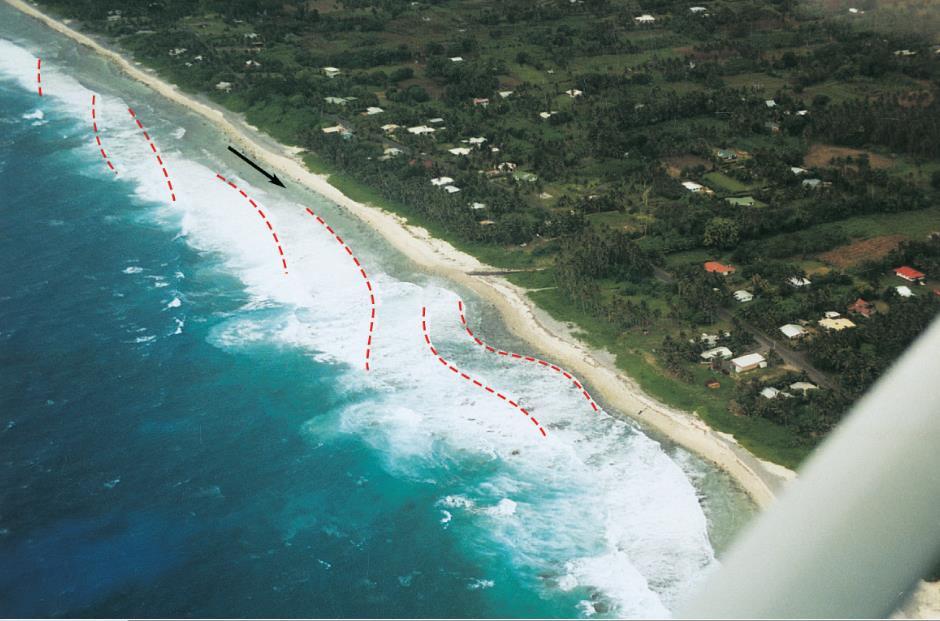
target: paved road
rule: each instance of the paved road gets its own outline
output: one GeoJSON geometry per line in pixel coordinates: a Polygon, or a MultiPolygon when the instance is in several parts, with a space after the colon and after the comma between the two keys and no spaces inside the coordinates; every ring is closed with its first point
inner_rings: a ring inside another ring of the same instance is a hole
{"type": "MultiPolygon", "coordinates": [[[[782,342],[773,338],[748,321],[737,318],[738,323],[750,332],[762,347],[775,350],[787,364],[805,372],[814,383],[833,390],[839,390],[838,384],[827,374],[814,367],[805,353],[792,349],[782,342]]],[[[656,278],[664,282],[671,283],[675,280],[672,274],[661,268],[654,266],[654,274],[656,278]]],[[[730,322],[736,318],[729,310],[721,307],[718,311],[720,318],[730,322]]]]}

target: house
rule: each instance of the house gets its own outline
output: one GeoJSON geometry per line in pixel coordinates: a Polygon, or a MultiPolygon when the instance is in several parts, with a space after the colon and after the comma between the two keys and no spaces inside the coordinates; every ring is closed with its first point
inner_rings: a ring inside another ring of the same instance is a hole
{"type": "Polygon", "coordinates": [[[812,284],[810,280],[804,277],[796,276],[791,276],[787,281],[787,283],[794,287],[799,288],[809,286],[812,284]]]}
{"type": "Polygon", "coordinates": [[[473,98],[472,102],[474,106],[478,106],[487,107],[489,104],[489,99],[487,98],[473,98]]]}
{"type": "Polygon", "coordinates": [[[246,69],[247,67],[248,69],[261,67],[261,64],[254,60],[250,59],[245,62],[246,69]]]}
{"type": "Polygon", "coordinates": [[[806,179],[802,181],[802,185],[804,188],[817,189],[822,186],[822,181],[817,178],[809,178],[811,179],[806,179]]]}
{"type": "Polygon", "coordinates": [[[785,324],[778,329],[789,339],[796,339],[801,338],[807,334],[806,329],[799,325],[793,324],[785,324]]]}
{"type": "Polygon", "coordinates": [[[694,14],[703,13],[707,10],[706,7],[698,6],[694,6],[689,8],[689,11],[694,14]]]}
{"type": "Polygon", "coordinates": [[[741,373],[760,368],[766,368],[767,362],[763,355],[759,353],[751,353],[731,360],[732,367],[735,373],[741,373]]]}
{"type": "Polygon", "coordinates": [[[483,221],[479,221],[479,225],[484,226],[490,226],[495,224],[495,221],[491,220],[481,220],[483,221]]]}
{"type": "Polygon", "coordinates": [[[800,116],[805,116],[809,115],[809,110],[803,109],[796,111],[795,115],[800,116]]]}
{"type": "Polygon", "coordinates": [[[499,172],[512,172],[516,170],[517,164],[510,162],[501,162],[496,167],[499,172]]]}
{"type": "Polygon", "coordinates": [[[452,154],[455,155],[465,156],[470,154],[471,149],[467,147],[456,147],[447,150],[452,154]]]}
{"type": "Polygon", "coordinates": [[[654,23],[657,19],[653,16],[648,14],[644,14],[634,18],[634,21],[639,24],[650,24],[654,23]]]}
{"type": "Polygon", "coordinates": [[[369,106],[363,114],[367,116],[375,115],[384,112],[383,108],[373,106],[369,106]]]}
{"type": "Polygon", "coordinates": [[[769,100],[765,100],[765,106],[768,108],[773,108],[777,106],[775,100],[771,99],[769,100]]]}
{"type": "Polygon", "coordinates": [[[460,188],[456,186],[450,185],[444,187],[445,191],[451,194],[455,193],[460,192],[460,188]]]}
{"type": "Polygon", "coordinates": [[[456,57],[450,57],[450,61],[456,63],[463,62],[464,60],[463,58],[459,56],[454,56],[456,57]]]}
{"type": "Polygon", "coordinates": [[[505,99],[509,97],[513,94],[514,91],[508,90],[506,91],[499,91],[498,93],[501,98],[505,99]]]}
{"type": "Polygon", "coordinates": [[[386,147],[384,150],[384,155],[391,157],[399,156],[402,152],[401,148],[394,147],[386,147]]]}
{"type": "Polygon", "coordinates": [[[868,318],[875,313],[874,305],[859,297],[855,302],[848,307],[848,312],[850,313],[862,315],[863,317],[868,318]]]}
{"type": "Polygon", "coordinates": [[[187,51],[187,48],[175,48],[171,50],[167,53],[172,57],[176,57],[179,56],[183,54],[187,51]]]}
{"type": "Polygon", "coordinates": [[[800,167],[790,167],[791,172],[795,175],[799,176],[800,175],[807,174],[808,170],[805,169],[800,167]]]}
{"type": "Polygon", "coordinates": [[[702,185],[692,181],[682,181],[682,186],[691,192],[696,193],[705,193],[710,192],[710,189],[702,185]]]}
{"type": "Polygon", "coordinates": [[[487,139],[484,137],[472,137],[462,141],[464,143],[473,145],[478,146],[483,144],[487,139]]]}
{"type": "Polygon", "coordinates": [[[738,290],[733,293],[734,298],[740,303],[745,303],[753,300],[754,295],[745,290],[738,290]]]}
{"type": "Polygon", "coordinates": [[[382,126],[381,125],[381,129],[387,133],[391,133],[400,128],[400,125],[394,124],[386,124],[382,126]]]}
{"type": "Polygon", "coordinates": [[[706,261],[703,266],[706,272],[719,274],[724,276],[728,276],[736,271],[735,267],[729,265],[725,265],[719,262],[713,261],[706,261]]]}
{"type": "Polygon", "coordinates": [[[452,178],[445,176],[441,176],[443,177],[434,178],[430,180],[431,184],[437,186],[445,186],[454,182],[452,178]]]}
{"type": "Polygon", "coordinates": [[[724,149],[720,149],[716,151],[716,156],[723,161],[728,162],[736,160],[738,156],[735,152],[730,150],[724,149]]]}
{"type": "Polygon", "coordinates": [[[428,120],[428,124],[435,125],[444,123],[444,119],[440,117],[436,117],[428,120]]]}
{"type": "Polygon", "coordinates": [[[764,124],[764,126],[770,133],[775,134],[780,133],[781,129],[779,123],[773,122],[774,121],[769,121],[764,124]]]}
{"type": "Polygon", "coordinates": [[[716,358],[718,358],[726,360],[732,358],[733,354],[731,350],[724,346],[720,346],[704,351],[699,355],[703,362],[709,362],[716,358]]]}
{"type": "Polygon", "coordinates": [[[752,207],[756,205],[756,200],[750,196],[744,197],[729,197],[725,199],[726,202],[734,206],[752,207]]]}
{"type": "Polygon", "coordinates": [[[909,298],[914,296],[914,294],[910,288],[903,285],[895,287],[897,294],[901,297],[905,298],[909,298]]]}
{"type": "Polygon", "coordinates": [[[760,392],[761,396],[767,399],[773,399],[780,395],[781,391],[773,387],[764,387],[760,392]]]}
{"type": "Polygon", "coordinates": [[[339,133],[344,133],[348,131],[342,124],[336,124],[338,125],[322,128],[322,132],[326,134],[339,133]]]}
{"type": "Polygon", "coordinates": [[[484,209],[488,206],[484,203],[478,202],[473,202],[470,205],[471,209],[478,210],[484,209]]]}
{"type": "Polygon", "coordinates": [[[818,324],[825,329],[838,332],[843,330],[856,327],[856,324],[849,319],[840,317],[834,318],[826,317],[819,320],[818,324]]]}
{"type": "Polygon", "coordinates": [[[699,338],[699,342],[704,344],[710,347],[715,347],[720,337],[716,334],[712,334],[702,333],[699,338]]]}
{"type": "Polygon", "coordinates": [[[799,381],[791,384],[789,388],[794,391],[800,391],[805,396],[806,392],[810,390],[816,390],[819,388],[814,384],[807,382],[799,381]]]}
{"type": "Polygon", "coordinates": [[[338,105],[346,105],[347,101],[348,100],[344,97],[327,96],[329,97],[324,97],[324,101],[329,104],[338,105]]]}
{"type": "Polygon", "coordinates": [[[709,378],[704,382],[705,387],[711,389],[716,389],[720,388],[720,383],[717,379],[713,378],[709,378]]]}
{"type": "Polygon", "coordinates": [[[925,274],[915,269],[908,266],[902,266],[895,269],[894,273],[899,277],[910,282],[918,282],[924,280],[926,276],[925,274]]]}
{"type": "Polygon", "coordinates": [[[420,126],[410,127],[406,129],[410,133],[417,135],[427,134],[435,132],[436,129],[422,125],[420,126]]]}
{"type": "Polygon", "coordinates": [[[329,78],[332,78],[341,73],[340,69],[333,67],[324,67],[323,70],[324,74],[329,78]]]}
{"type": "Polygon", "coordinates": [[[576,89],[570,89],[564,92],[571,98],[575,98],[579,97],[583,95],[583,91],[576,89]]]}
{"type": "Polygon", "coordinates": [[[557,113],[557,111],[542,111],[544,112],[539,112],[539,117],[544,120],[546,120],[557,113]]]}
{"type": "Polygon", "coordinates": [[[232,83],[224,81],[219,81],[215,86],[216,89],[220,91],[227,92],[225,93],[231,92],[232,88],[232,83]]]}

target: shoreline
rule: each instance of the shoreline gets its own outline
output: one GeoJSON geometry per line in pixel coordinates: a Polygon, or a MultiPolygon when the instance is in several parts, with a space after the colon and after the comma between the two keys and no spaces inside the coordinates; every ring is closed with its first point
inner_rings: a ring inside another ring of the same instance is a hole
{"type": "Polygon", "coordinates": [[[239,127],[219,108],[194,98],[86,35],[49,16],[23,0],[5,0],[9,5],[112,62],[127,76],[143,84],[167,99],[203,117],[224,133],[231,142],[273,168],[283,177],[301,185],[348,210],[414,263],[431,274],[443,277],[471,290],[496,307],[508,330],[550,359],[573,372],[610,406],[718,467],[732,477],[761,510],[773,501],[776,492],[796,474],[781,466],[758,459],[727,434],[716,431],[696,416],[665,405],[644,394],[637,384],[614,365],[609,354],[591,348],[577,340],[563,324],[554,320],[527,298],[524,289],[499,276],[472,276],[467,273],[494,269],[470,255],[458,250],[445,241],[431,237],[425,229],[407,224],[404,218],[376,207],[355,201],[330,184],[327,176],[311,172],[297,154],[297,150],[265,136],[263,141],[279,145],[278,152],[262,143],[260,133],[249,127],[239,127]]]}

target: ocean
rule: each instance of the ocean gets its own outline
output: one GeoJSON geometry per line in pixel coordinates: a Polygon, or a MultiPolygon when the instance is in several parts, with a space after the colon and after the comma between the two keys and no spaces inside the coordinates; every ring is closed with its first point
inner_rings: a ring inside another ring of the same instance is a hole
{"type": "Polygon", "coordinates": [[[123,77],[105,62],[3,5],[0,9],[0,260],[0,577],[0,616],[169,617],[666,617],[717,563],[716,558],[754,511],[748,499],[722,472],[611,411],[594,412],[577,388],[542,366],[491,354],[467,337],[456,307],[462,299],[476,335],[509,350],[538,354],[506,333],[492,307],[448,282],[423,274],[369,229],[323,198],[298,188],[276,189],[230,155],[222,136],[206,122],[123,77]],[[434,346],[449,363],[516,400],[514,408],[440,364],[421,335],[422,306],[434,346]],[[376,312],[368,373],[363,369],[373,290],[376,312]],[[40,56],[43,96],[38,95],[37,60],[40,56]],[[216,176],[231,180],[247,197],[216,176]]]}

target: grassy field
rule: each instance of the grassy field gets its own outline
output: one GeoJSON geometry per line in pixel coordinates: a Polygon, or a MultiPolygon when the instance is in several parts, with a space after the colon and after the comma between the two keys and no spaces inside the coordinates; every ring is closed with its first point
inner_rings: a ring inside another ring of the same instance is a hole
{"type": "Polygon", "coordinates": [[[940,230],[940,206],[922,210],[892,214],[874,214],[854,217],[836,222],[821,224],[805,230],[810,231],[823,231],[841,228],[852,238],[869,238],[883,235],[900,234],[912,239],[922,239],[932,232],[940,230]]]}
{"type": "Polygon", "coordinates": [[[720,193],[741,193],[749,191],[752,186],[747,185],[720,172],[716,172],[706,173],[703,177],[708,185],[720,193]]]}

